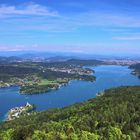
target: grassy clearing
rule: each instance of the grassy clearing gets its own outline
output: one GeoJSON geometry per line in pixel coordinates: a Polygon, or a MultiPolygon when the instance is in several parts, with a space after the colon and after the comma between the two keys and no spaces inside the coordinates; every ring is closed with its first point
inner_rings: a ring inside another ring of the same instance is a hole
{"type": "Polygon", "coordinates": [[[57,84],[59,83],[55,80],[53,81],[44,79],[40,81],[42,82],[39,83],[39,85],[48,85],[53,84],[57,84]]]}

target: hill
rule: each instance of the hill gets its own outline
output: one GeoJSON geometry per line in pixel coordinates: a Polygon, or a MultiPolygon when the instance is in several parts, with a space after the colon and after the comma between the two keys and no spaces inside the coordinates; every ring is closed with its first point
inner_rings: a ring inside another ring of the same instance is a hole
{"type": "Polygon", "coordinates": [[[95,98],[83,103],[72,105],[72,106],[60,109],[54,109],[42,112],[34,112],[31,116],[22,117],[13,121],[7,122],[0,125],[0,140],[139,140],[140,138],[140,86],[136,86],[132,87],[122,87],[106,90],[104,93],[100,94],[95,98]]]}
{"type": "Polygon", "coordinates": [[[136,64],[132,65],[131,64],[130,69],[134,69],[134,71],[132,73],[140,78],[140,63],[136,64]]]}

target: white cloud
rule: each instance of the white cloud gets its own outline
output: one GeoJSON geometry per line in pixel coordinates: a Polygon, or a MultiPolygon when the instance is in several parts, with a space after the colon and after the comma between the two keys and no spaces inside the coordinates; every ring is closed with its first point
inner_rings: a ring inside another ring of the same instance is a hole
{"type": "Polygon", "coordinates": [[[56,11],[52,11],[48,10],[45,6],[42,6],[38,4],[31,3],[27,5],[18,6],[14,6],[0,5],[0,14],[1,16],[6,15],[34,15],[49,16],[57,16],[57,12],[56,11]]]}
{"type": "Polygon", "coordinates": [[[140,41],[140,36],[122,36],[124,37],[121,36],[119,37],[113,37],[114,40],[129,41],[140,41]]]}
{"type": "MultiPolygon", "coordinates": [[[[26,31],[30,31],[30,30],[35,31],[39,31],[60,32],[67,32],[76,30],[82,27],[93,27],[112,28],[116,28],[120,27],[124,28],[128,27],[129,28],[139,28],[140,26],[140,20],[139,16],[133,15],[128,15],[124,13],[122,14],[118,13],[114,13],[111,11],[96,10],[94,11],[80,12],[70,15],[66,15],[61,14],[56,11],[49,10],[46,6],[38,5],[40,4],[31,3],[30,4],[15,6],[0,5],[0,13],[1,25],[6,23],[12,24],[15,25],[15,30],[13,26],[13,30],[23,31],[22,30],[26,31]],[[17,25],[16,24],[16,23],[22,23],[17,25]],[[27,16],[25,18],[24,14],[25,15],[27,16]]],[[[7,31],[4,29],[0,27],[0,31],[1,30],[7,31]]]]}

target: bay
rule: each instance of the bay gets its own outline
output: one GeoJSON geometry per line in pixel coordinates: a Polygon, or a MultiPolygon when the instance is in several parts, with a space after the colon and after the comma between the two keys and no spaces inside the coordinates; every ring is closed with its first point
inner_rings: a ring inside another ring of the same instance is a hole
{"type": "Polygon", "coordinates": [[[69,85],[62,87],[58,90],[54,90],[48,93],[35,95],[20,95],[19,92],[19,87],[1,88],[0,91],[0,120],[4,120],[5,116],[9,109],[10,109],[17,106],[22,106],[28,102],[37,106],[37,110],[39,111],[46,110],[52,108],[58,108],[63,107],[74,104],[75,103],[83,102],[91,98],[92,98],[96,97],[96,93],[105,90],[103,89],[108,89],[114,87],[123,86],[127,86],[140,85],[140,79],[139,79],[135,76],[131,74],[131,70],[126,66],[109,65],[103,65],[101,66],[89,67],[95,70],[96,81],[94,82],[79,81],[75,80],[71,81],[69,85]]]}

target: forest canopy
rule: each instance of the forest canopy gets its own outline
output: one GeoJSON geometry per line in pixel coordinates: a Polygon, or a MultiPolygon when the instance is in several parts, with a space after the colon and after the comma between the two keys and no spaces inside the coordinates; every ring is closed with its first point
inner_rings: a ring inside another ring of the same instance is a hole
{"type": "Polygon", "coordinates": [[[135,86],[133,87],[123,87],[110,89],[105,91],[104,93],[100,94],[95,98],[88,101],[84,103],[77,104],[67,107],[60,109],[52,109],[47,111],[41,112],[35,112],[28,116],[22,117],[13,121],[7,122],[0,125],[0,140],[139,140],[140,138],[140,86],[135,86]]]}

